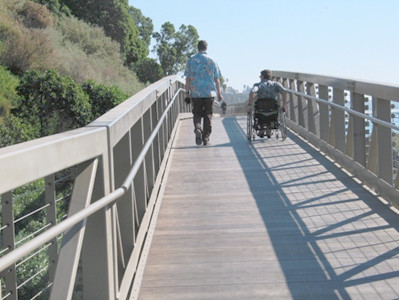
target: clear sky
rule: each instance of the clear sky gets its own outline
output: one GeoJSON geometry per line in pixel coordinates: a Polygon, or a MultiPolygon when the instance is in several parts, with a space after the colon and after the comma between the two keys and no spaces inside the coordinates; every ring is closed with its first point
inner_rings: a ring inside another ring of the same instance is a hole
{"type": "Polygon", "coordinates": [[[179,0],[129,0],[129,4],[141,10],[143,15],[152,19],[155,31],[160,31],[162,24],[169,21],[178,29],[181,25],[193,25],[198,31],[200,38],[208,42],[208,53],[218,64],[224,78],[228,79],[228,85],[242,92],[244,85],[252,85],[259,80],[259,72],[263,69],[308,73],[392,84],[399,86],[399,0],[243,0],[199,0],[195,1],[179,0]]]}

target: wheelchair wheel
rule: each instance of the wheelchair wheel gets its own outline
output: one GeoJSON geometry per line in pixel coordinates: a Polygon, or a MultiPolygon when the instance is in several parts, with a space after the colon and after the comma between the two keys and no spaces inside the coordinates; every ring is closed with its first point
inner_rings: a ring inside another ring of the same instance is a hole
{"type": "Polygon", "coordinates": [[[280,133],[280,135],[283,142],[285,140],[287,136],[286,131],[286,121],[285,112],[281,112],[280,115],[280,124],[278,130],[280,133]]]}
{"type": "Polygon", "coordinates": [[[251,142],[253,137],[253,121],[252,114],[247,114],[247,138],[249,142],[251,142]]]}

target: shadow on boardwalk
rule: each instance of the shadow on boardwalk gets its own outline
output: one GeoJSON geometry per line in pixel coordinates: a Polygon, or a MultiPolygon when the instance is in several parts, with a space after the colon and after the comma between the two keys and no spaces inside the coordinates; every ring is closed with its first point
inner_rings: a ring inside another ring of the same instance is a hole
{"type": "Polygon", "coordinates": [[[353,298],[372,299],[393,299],[399,297],[399,217],[384,204],[331,161],[327,159],[315,149],[293,134],[284,142],[273,140],[257,140],[249,146],[252,158],[241,145],[246,142],[244,119],[224,118],[223,123],[260,212],[280,267],[284,275],[287,286],[293,299],[349,299],[353,298]]]}

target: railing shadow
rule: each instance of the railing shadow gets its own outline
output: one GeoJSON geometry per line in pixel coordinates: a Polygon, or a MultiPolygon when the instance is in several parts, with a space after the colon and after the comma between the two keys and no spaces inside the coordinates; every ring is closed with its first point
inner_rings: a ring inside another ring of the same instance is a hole
{"type": "MultiPolygon", "coordinates": [[[[246,122],[235,118],[224,118],[223,124],[245,175],[250,189],[257,204],[280,266],[293,299],[303,299],[307,296],[335,299],[351,299],[349,291],[362,290],[362,285],[369,283],[377,283],[383,286],[382,280],[393,279],[399,276],[399,272],[395,265],[390,265],[390,260],[399,255],[399,217],[383,203],[339,167],[325,157],[317,150],[293,134],[289,134],[287,140],[283,143],[268,141],[256,141],[248,146],[248,151],[243,151],[243,143],[248,144],[245,132],[246,122]],[[292,151],[287,151],[295,147],[299,149],[298,157],[292,157],[292,151]],[[315,162],[321,166],[315,169],[315,162]]],[[[394,295],[398,296],[397,292],[388,283],[381,289],[376,288],[373,292],[382,298],[394,295]]]]}

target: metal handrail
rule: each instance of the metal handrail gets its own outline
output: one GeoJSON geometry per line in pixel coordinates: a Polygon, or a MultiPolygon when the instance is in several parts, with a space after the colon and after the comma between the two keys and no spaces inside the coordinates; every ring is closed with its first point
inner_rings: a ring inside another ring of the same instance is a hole
{"type": "Polygon", "coordinates": [[[273,71],[274,79],[281,83],[290,95],[287,101],[287,125],[292,131],[297,133],[356,176],[362,182],[370,187],[383,198],[390,203],[399,207],[399,175],[397,171],[397,151],[392,144],[394,133],[399,131],[399,124],[392,124],[392,103],[399,103],[399,86],[310,74],[279,71],[273,71]],[[350,108],[344,104],[347,90],[351,93],[349,97],[352,104],[350,108]],[[373,109],[371,115],[367,110],[366,101],[372,101],[373,109]],[[326,100],[331,90],[333,89],[332,100],[326,100]],[[317,97],[316,88],[319,88],[319,94],[323,99],[317,97]],[[341,124],[347,120],[349,120],[348,124],[341,124]]]}
{"type": "Polygon", "coordinates": [[[179,88],[179,89],[166,108],[163,114],[157,124],[157,125],[150,136],[147,141],[135,162],[132,168],[121,187],[125,189],[126,190],[128,189],[133,179],[136,175],[139,169],[141,164],[144,160],[145,156],[150,148],[163,123],[163,122],[166,117],[168,112],[172,106],[176,98],[181,91],[186,91],[182,88],[179,88]]]}
{"type": "Polygon", "coordinates": [[[40,207],[37,209],[15,220],[14,219],[14,224],[15,224],[37,213],[50,206],[49,202],[48,204],[43,205],[45,206],[40,207]]]}
{"type": "Polygon", "coordinates": [[[399,131],[399,127],[394,124],[386,122],[381,120],[359,112],[351,109],[344,106],[342,106],[327,100],[319,98],[299,92],[296,91],[291,89],[286,89],[286,91],[295,94],[295,95],[310,99],[320,103],[323,103],[343,111],[349,112],[348,113],[368,120],[373,122],[374,123],[382,125],[390,128],[399,131]]]}
{"type": "Polygon", "coordinates": [[[143,162],[147,153],[150,148],[155,137],[162,125],[162,124],[179,93],[185,89],[180,88],[170,102],[166,108],[150,137],[140,153],[126,179],[121,187],[112,192],[108,195],[98,200],[92,204],[64,220],[48,230],[29,241],[22,246],[17,248],[16,249],[0,258],[0,270],[4,270],[34,250],[53,239],[58,235],[66,231],[80,222],[84,221],[88,217],[98,211],[109,205],[111,205],[118,199],[125,194],[138,171],[140,166],[143,162]]]}
{"type": "Polygon", "coordinates": [[[111,204],[125,193],[126,190],[124,188],[120,188],[97,201],[92,204],[86,208],[73,215],[31,240],[26,243],[22,246],[17,248],[16,249],[0,258],[0,270],[4,270],[23,257],[32,251],[44,244],[48,242],[57,236],[85,219],[89,216],[103,208],[108,205],[111,204]]]}

